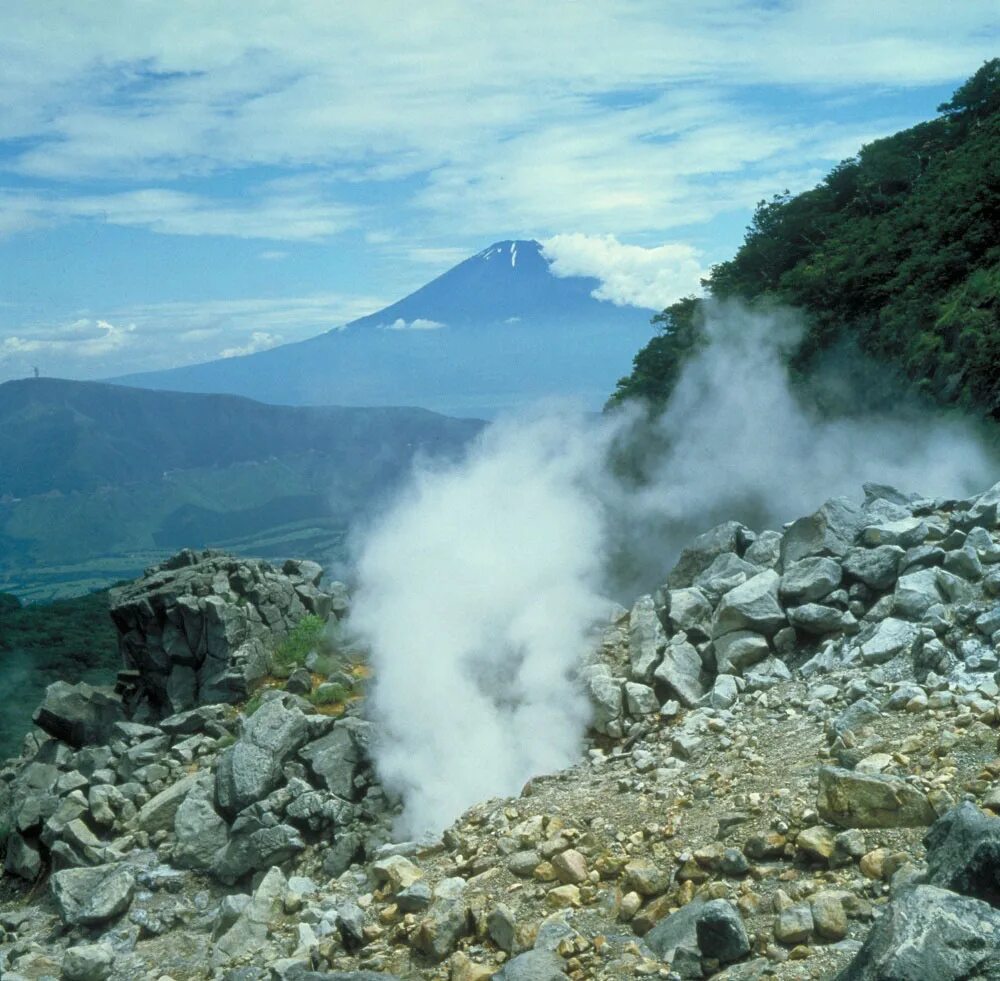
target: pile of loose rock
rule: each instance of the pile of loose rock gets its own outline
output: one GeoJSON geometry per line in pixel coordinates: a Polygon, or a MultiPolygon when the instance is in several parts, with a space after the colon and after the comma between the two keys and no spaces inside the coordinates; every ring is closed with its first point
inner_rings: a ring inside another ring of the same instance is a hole
{"type": "MultiPolygon", "coordinates": [[[[251,714],[203,700],[219,690],[206,625],[187,627],[188,595],[202,619],[217,623],[213,595],[246,612],[242,623],[290,624],[301,612],[264,613],[265,569],[257,592],[229,568],[246,563],[212,555],[229,583],[166,585],[179,570],[162,570],[164,586],[129,587],[117,603],[124,653],[145,695],[134,705],[111,694],[54,686],[21,758],[0,772],[0,819],[8,815],[7,886],[49,874],[47,890],[0,905],[0,969],[6,978],[230,978],[234,981],[334,978],[506,979],[747,978],[937,979],[1000,978],[1000,688],[995,677],[1000,636],[999,486],[969,501],[921,500],[869,485],[863,506],[837,499],[778,533],[727,523],[700,536],[681,556],[662,589],[612,616],[580,670],[594,706],[594,735],[585,759],[566,771],[533,779],[518,798],[478,803],[436,842],[393,842],[389,828],[394,809],[372,775],[368,752],[376,733],[355,710],[333,719],[292,691],[268,691],[251,714]]],[[[283,573],[303,611],[329,612],[321,596],[305,603],[297,584],[318,584],[315,570],[298,566],[283,573]]],[[[223,633],[248,687],[243,629],[223,633]]]]}

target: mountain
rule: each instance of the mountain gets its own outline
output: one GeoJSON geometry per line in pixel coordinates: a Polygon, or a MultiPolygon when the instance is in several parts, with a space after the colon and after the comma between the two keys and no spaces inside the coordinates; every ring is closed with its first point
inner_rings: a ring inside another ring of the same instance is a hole
{"type": "Polygon", "coordinates": [[[123,376],[112,381],[149,388],[239,394],[274,404],[419,405],[452,415],[486,417],[530,401],[555,396],[577,397],[596,409],[615,378],[626,369],[637,346],[649,339],[649,311],[599,301],[592,296],[600,281],[583,277],[556,278],[537,241],[506,241],[492,245],[401,300],[377,312],[313,338],[250,355],[168,370],[123,376]]]}
{"type": "Polygon", "coordinates": [[[446,418],[423,409],[274,406],[239,397],[151,391],[104,384],[41,378],[0,384],[0,589],[32,600],[80,592],[128,576],[181,547],[224,546],[242,554],[282,557],[293,552],[329,560],[339,548],[350,522],[391,489],[408,468],[415,453],[454,454],[480,430],[481,422],[446,418]]]}
{"type": "MultiPolygon", "coordinates": [[[[1000,420],[1000,152],[1000,59],[993,59],[957,90],[952,100],[938,107],[940,117],[862,147],[857,156],[841,163],[816,188],[795,196],[781,194],[759,204],[743,244],[733,259],[715,266],[707,284],[713,297],[792,306],[803,312],[807,329],[792,367],[800,380],[816,381],[822,369],[850,354],[854,372],[866,364],[864,383],[854,388],[879,407],[893,403],[903,388],[946,406],[958,406],[984,417],[1000,420]]],[[[620,381],[613,400],[638,397],[662,404],[670,395],[684,357],[699,344],[699,301],[687,299],[673,305],[656,318],[663,328],[637,355],[632,372],[620,381]]]]}

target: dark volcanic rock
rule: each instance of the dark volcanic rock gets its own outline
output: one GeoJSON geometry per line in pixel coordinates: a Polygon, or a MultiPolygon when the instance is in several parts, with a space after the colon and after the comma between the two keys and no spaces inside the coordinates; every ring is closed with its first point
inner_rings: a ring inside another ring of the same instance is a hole
{"type": "Polygon", "coordinates": [[[970,802],[964,802],[942,816],[930,829],[925,837],[927,869],[926,880],[929,884],[954,891],[986,902],[993,906],[1000,906],[1000,818],[989,817],[970,802]]]}
{"type": "Polygon", "coordinates": [[[76,747],[107,742],[111,735],[115,723],[125,720],[125,712],[120,698],[107,688],[96,688],[82,682],[72,685],[62,680],[47,687],[44,701],[36,711],[33,719],[38,726],[56,738],[76,747]]]}
{"type": "Polygon", "coordinates": [[[836,981],[966,981],[1000,979],[1000,912],[985,903],[932,886],[925,885],[908,890],[891,902],[870,932],[861,950],[848,967],[838,975],[836,981]]]}

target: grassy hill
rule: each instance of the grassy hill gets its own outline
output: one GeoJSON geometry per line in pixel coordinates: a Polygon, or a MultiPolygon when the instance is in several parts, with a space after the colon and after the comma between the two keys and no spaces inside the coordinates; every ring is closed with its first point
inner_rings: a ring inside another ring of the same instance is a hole
{"type": "Polygon", "coordinates": [[[82,593],[134,575],[182,547],[214,546],[264,558],[313,557],[327,565],[341,549],[350,523],[392,489],[417,453],[453,454],[482,427],[478,421],[452,419],[419,409],[397,408],[362,409],[272,406],[237,397],[150,391],[106,384],[30,379],[0,385],[0,590],[34,601],[82,593]]]}
{"type": "MultiPolygon", "coordinates": [[[[946,406],[958,406],[984,417],[1000,420],[1000,59],[993,58],[958,90],[951,101],[938,107],[938,118],[867,145],[835,168],[818,187],[799,195],[780,194],[759,203],[743,244],[733,259],[715,266],[705,285],[713,298],[739,298],[761,306],[778,303],[795,307],[804,312],[807,332],[791,366],[799,380],[811,378],[831,350],[857,352],[884,367],[871,375],[868,397],[874,401],[891,399],[903,388],[946,406]]],[[[611,403],[637,397],[661,405],[669,396],[684,358],[699,344],[701,301],[688,297],[654,318],[661,331],[637,354],[631,374],[619,381],[611,403]]]]}

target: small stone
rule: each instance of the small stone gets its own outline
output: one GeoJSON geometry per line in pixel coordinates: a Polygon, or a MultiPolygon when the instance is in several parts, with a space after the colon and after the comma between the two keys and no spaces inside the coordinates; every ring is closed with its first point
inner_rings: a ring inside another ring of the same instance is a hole
{"type": "Polygon", "coordinates": [[[816,859],[827,860],[832,856],[836,847],[836,840],[834,832],[822,825],[817,825],[800,832],[796,840],[796,845],[799,850],[816,859]]]}
{"type": "Polygon", "coordinates": [[[578,884],[587,880],[588,870],[585,857],[578,851],[574,849],[569,849],[554,856],[551,861],[557,875],[563,884],[578,884]]]}
{"type": "Polygon", "coordinates": [[[816,894],[810,898],[810,904],[814,926],[817,934],[824,939],[834,941],[841,940],[847,935],[848,927],[848,920],[842,901],[836,893],[829,891],[825,891],[816,894]]]}
{"type": "Polygon", "coordinates": [[[581,905],[580,890],[576,885],[568,884],[556,887],[550,890],[546,896],[546,900],[549,905],[555,908],[564,908],[577,907],[581,905]]]}
{"type": "Polygon", "coordinates": [[[84,944],[71,947],[64,956],[62,964],[62,978],[66,981],[104,981],[110,975],[115,958],[114,950],[104,944],[84,944]]]}
{"type": "Polygon", "coordinates": [[[797,905],[784,910],[779,914],[774,927],[775,938],[781,943],[789,946],[806,942],[812,935],[814,925],[812,914],[809,907],[804,905],[797,905]]]}

